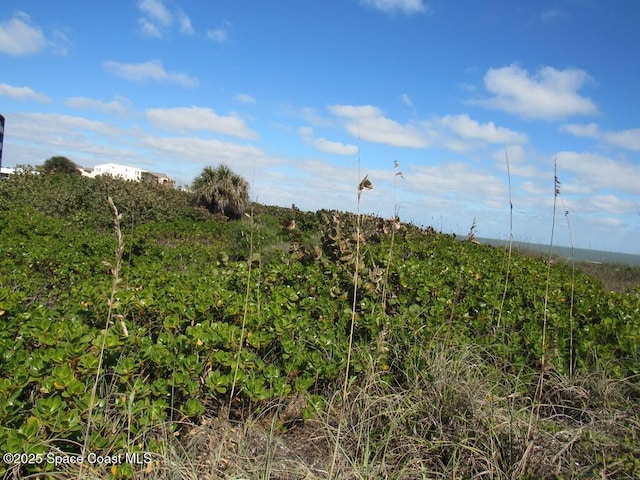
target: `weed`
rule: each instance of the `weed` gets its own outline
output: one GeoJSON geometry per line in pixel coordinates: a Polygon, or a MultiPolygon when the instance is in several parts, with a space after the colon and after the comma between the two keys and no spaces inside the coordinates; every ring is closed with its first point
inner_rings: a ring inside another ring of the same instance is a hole
{"type": "MultiPolygon", "coordinates": [[[[108,332],[111,326],[114,306],[119,285],[121,281],[120,274],[122,263],[122,258],[125,246],[120,224],[122,217],[113,201],[109,195],[108,203],[112,210],[114,219],[114,228],[117,244],[116,246],[113,265],[108,265],[111,269],[112,279],[112,283],[109,297],[107,301],[108,309],[98,361],[97,369],[95,375],[89,403],[85,435],[85,439],[81,452],[82,458],[86,458],[88,451],[89,438],[91,438],[92,430],[93,411],[96,404],[96,400],[97,388],[101,377],[108,332]]],[[[129,335],[123,318],[119,317],[125,336],[129,335]]],[[[82,478],[84,462],[80,468],[78,478],[82,478]]]]}

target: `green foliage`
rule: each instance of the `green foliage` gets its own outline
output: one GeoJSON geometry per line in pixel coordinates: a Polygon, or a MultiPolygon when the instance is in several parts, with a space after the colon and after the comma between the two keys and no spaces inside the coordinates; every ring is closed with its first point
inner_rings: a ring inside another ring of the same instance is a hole
{"type": "Polygon", "coordinates": [[[230,218],[240,218],[246,211],[249,204],[249,184],[244,178],[230,170],[229,167],[223,164],[217,167],[205,167],[200,175],[194,179],[192,187],[199,202],[211,212],[222,214],[230,218]]]}
{"type": "MultiPolygon", "coordinates": [[[[188,194],[104,177],[100,179],[25,173],[0,184],[0,199],[6,207],[0,226],[0,450],[43,451],[46,440],[67,451],[82,443],[101,344],[105,345],[99,401],[92,409],[97,430],[88,441],[91,452],[126,451],[128,440],[167,420],[194,419],[234,400],[257,405],[294,393],[312,394],[305,416],[321,403],[321,393],[334,390],[344,372],[353,297],[356,216],[334,212],[306,213],[256,205],[252,217],[238,222],[220,221],[190,206],[188,194]],[[106,326],[115,242],[106,194],[110,194],[124,217],[122,224],[125,245],[119,282],[112,306],[112,325],[106,326]],[[236,399],[230,398],[236,365],[236,399]],[[240,343],[245,309],[246,321],[242,349],[240,343]]],[[[499,329],[495,322],[501,304],[507,257],[504,251],[364,215],[361,225],[359,283],[354,330],[355,351],[350,371],[355,378],[373,362],[390,386],[409,382],[410,372],[423,368],[423,346],[477,345],[506,372],[539,372],[546,264],[542,259],[514,257],[510,270],[509,286],[499,329]],[[391,251],[389,274],[383,272],[391,251]],[[397,229],[391,250],[391,229],[397,229]]],[[[611,375],[619,378],[639,374],[640,295],[609,293],[587,275],[577,275],[572,319],[570,315],[571,270],[563,265],[552,268],[549,299],[547,355],[550,369],[567,373],[572,361],[577,372],[606,367],[611,375]]]]}
{"type": "Polygon", "coordinates": [[[62,156],[55,156],[46,160],[42,166],[41,171],[46,174],[57,174],[80,175],[80,171],[78,166],[72,161],[66,157],[62,156]]]}
{"type": "Polygon", "coordinates": [[[23,215],[34,210],[50,217],[60,218],[69,223],[89,228],[110,229],[113,223],[112,213],[107,202],[107,197],[111,196],[123,215],[122,226],[131,227],[150,222],[165,221],[177,219],[202,219],[211,217],[205,210],[193,208],[194,198],[192,194],[148,183],[136,183],[104,175],[94,179],[80,176],[62,175],[36,175],[32,169],[26,168],[0,183],[0,201],[5,212],[18,211],[23,215]]]}

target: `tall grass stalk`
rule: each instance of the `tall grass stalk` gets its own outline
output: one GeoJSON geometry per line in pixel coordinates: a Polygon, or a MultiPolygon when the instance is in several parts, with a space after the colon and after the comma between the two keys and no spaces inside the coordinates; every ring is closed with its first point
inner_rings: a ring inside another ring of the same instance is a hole
{"type": "Polygon", "coordinates": [[[576,359],[574,357],[575,352],[574,339],[574,320],[573,315],[575,287],[575,269],[574,246],[571,225],[569,218],[569,211],[566,207],[561,197],[562,205],[565,213],[565,217],[568,229],[571,251],[571,267],[572,271],[571,280],[570,309],[569,315],[570,329],[569,376],[573,379],[576,359]]]}
{"type": "Polygon", "coordinates": [[[400,170],[399,172],[399,163],[396,159],[394,163],[393,196],[393,202],[394,206],[393,215],[391,222],[391,239],[384,272],[384,278],[382,288],[382,315],[384,322],[378,336],[377,355],[379,361],[381,355],[389,348],[385,345],[389,327],[389,320],[386,314],[387,310],[387,301],[389,281],[389,276],[394,247],[395,237],[396,230],[400,229],[399,210],[397,202],[397,178],[405,178],[400,170]]]}
{"type": "Polygon", "coordinates": [[[573,342],[574,338],[573,337],[574,322],[573,315],[573,307],[576,285],[576,263],[573,252],[573,234],[571,231],[571,223],[569,220],[569,211],[565,207],[564,216],[567,221],[567,227],[569,230],[569,242],[571,242],[571,297],[569,307],[569,377],[573,378],[575,363],[577,360],[575,357],[575,348],[573,342]]]}
{"type": "MultiPolygon", "coordinates": [[[[360,182],[358,186],[357,199],[356,247],[354,273],[353,278],[353,294],[351,314],[351,322],[349,335],[347,355],[345,371],[342,392],[342,407],[337,430],[329,475],[330,480],[334,478],[336,461],[339,447],[342,424],[344,419],[345,407],[348,391],[351,355],[352,357],[354,330],[356,319],[357,296],[359,284],[361,226],[362,220],[360,209],[361,207],[361,196],[363,191],[372,189],[372,184],[366,175],[360,182]]],[[[358,179],[361,176],[360,157],[358,157],[358,179]]]]}
{"type": "Polygon", "coordinates": [[[509,200],[510,209],[509,218],[509,235],[508,254],[504,288],[496,327],[496,333],[500,326],[502,316],[508,288],[508,287],[512,254],[513,232],[513,211],[512,192],[510,172],[510,165],[507,151],[505,148],[505,156],[508,180],[509,200]]]}
{"type": "Polygon", "coordinates": [[[546,352],[547,346],[548,303],[551,278],[552,253],[553,249],[557,203],[557,198],[560,193],[560,182],[557,175],[557,159],[554,157],[554,195],[552,221],[551,231],[547,263],[547,272],[545,284],[545,292],[543,308],[543,323],[542,334],[541,357],[541,369],[532,404],[527,434],[528,446],[526,451],[521,461],[518,471],[522,472],[526,471],[526,465],[534,442],[533,435],[534,425],[538,424],[547,364],[547,356],[546,352]]]}
{"type": "MultiPolygon", "coordinates": [[[[114,229],[117,242],[114,263],[111,267],[112,283],[109,297],[107,300],[108,310],[96,373],[90,397],[85,435],[85,439],[82,448],[82,458],[86,458],[92,429],[93,412],[96,402],[97,390],[101,375],[106,344],[107,333],[112,324],[113,310],[119,285],[121,281],[120,274],[122,263],[122,259],[125,245],[120,222],[122,217],[112,199],[109,195],[108,202],[114,216],[114,229]]],[[[123,329],[123,333],[128,337],[128,332],[123,318],[119,318],[123,329]]],[[[84,461],[80,466],[78,478],[83,478],[84,461]]]]}
{"type": "Polygon", "coordinates": [[[399,169],[399,162],[394,160],[393,198],[394,210],[391,227],[391,239],[384,276],[384,280],[382,294],[382,307],[383,311],[386,311],[388,280],[394,244],[396,230],[399,225],[399,208],[397,202],[397,177],[404,178],[402,173],[399,169]]]}
{"type": "Polygon", "coordinates": [[[251,279],[253,259],[253,234],[254,229],[253,206],[251,208],[250,214],[245,214],[250,220],[249,248],[246,286],[244,306],[240,337],[233,377],[230,393],[228,409],[227,410],[227,419],[229,418],[235,392],[240,361],[244,340],[249,307],[249,300],[251,288],[251,279]]]}

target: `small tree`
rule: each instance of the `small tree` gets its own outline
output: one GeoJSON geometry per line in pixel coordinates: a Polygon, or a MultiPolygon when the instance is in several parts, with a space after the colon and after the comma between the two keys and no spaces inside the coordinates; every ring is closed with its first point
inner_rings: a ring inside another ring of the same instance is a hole
{"type": "Polygon", "coordinates": [[[80,175],[79,169],[77,165],[66,157],[62,156],[54,156],[45,161],[42,167],[43,173],[50,174],[55,174],[59,173],[75,175],[80,175]]]}
{"type": "Polygon", "coordinates": [[[204,206],[213,213],[218,213],[223,214],[229,218],[240,218],[245,212],[250,202],[249,197],[249,184],[243,177],[235,173],[227,166],[223,164],[217,167],[205,167],[200,175],[193,180],[192,188],[200,204],[204,206]]]}

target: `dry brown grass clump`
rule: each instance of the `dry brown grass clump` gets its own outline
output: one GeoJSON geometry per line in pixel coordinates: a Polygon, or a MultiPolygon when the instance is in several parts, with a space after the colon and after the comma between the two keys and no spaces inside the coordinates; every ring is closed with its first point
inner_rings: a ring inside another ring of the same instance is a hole
{"type": "Polygon", "coordinates": [[[330,471],[339,420],[343,421],[334,473],[336,479],[397,478],[480,478],[501,479],[524,478],[637,478],[640,434],[640,410],[637,381],[609,379],[598,373],[569,378],[548,371],[539,405],[539,418],[534,425],[530,444],[527,437],[537,379],[499,374],[476,348],[431,348],[424,351],[427,367],[420,372],[408,372],[404,387],[391,384],[385,372],[371,370],[350,384],[348,395],[328,397],[325,406],[312,421],[292,421],[283,414],[294,400],[280,401],[263,410],[233,421],[214,417],[208,418],[180,438],[169,438],[166,454],[156,466],[156,478],[190,478],[259,479],[327,479],[330,471]]]}
{"type": "MultiPolygon", "coordinates": [[[[523,478],[550,479],[575,479],[588,478],[631,479],[640,476],[640,388],[638,379],[611,380],[604,373],[576,374],[571,378],[549,371],[537,404],[538,418],[528,436],[538,376],[510,375],[498,370],[485,352],[470,346],[441,347],[435,342],[424,346],[418,367],[390,379],[389,372],[378,370],[373,360],[367,372],[350,381],[347,396],[326,394],[325,402],[312,419],[301,419],[307,397],[295,396],[239,411],[227,418],[227,408],[218,407],[219,414],[203,416],[198,424],[168,423],[151,427],[131,440],[131,448],[153,451],[151,464],[134,465],[129,478],[151,480],[186,479],[284,479],[326,480],[333,469],[335,479],[435,479],[468,478],[508,480],[523,478]],[[339,442],[337,455],[333,464],[336,437],[339,442]],[[338,424],[341,420],[341,434],[337,438],[338,424]]],[[[111,469],[86,465],[81,478],[114,479],[111,469]]],[[[80,467],[71,465],[51,474],[50,478],[78,478],[80,467]]],[[[20,478],[17,472],[8,472],[7,478],[20,478]]]]}

